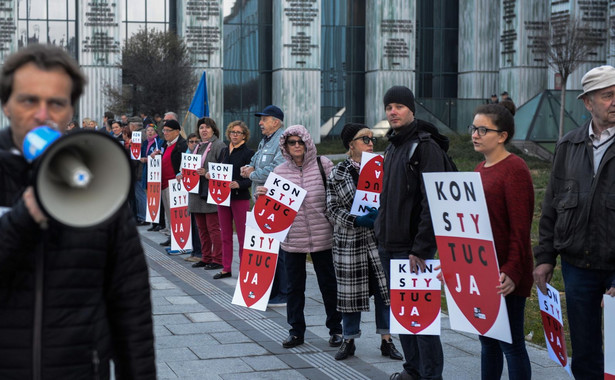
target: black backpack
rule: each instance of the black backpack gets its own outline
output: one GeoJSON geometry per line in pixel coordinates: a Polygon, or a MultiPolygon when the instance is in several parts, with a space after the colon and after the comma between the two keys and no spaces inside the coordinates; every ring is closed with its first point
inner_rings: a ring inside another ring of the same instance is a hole
{"type": "MultiPolygon", "coordinates": [[[[418,157],[414,157],[417,148],[419,143],[427,141],[431,138],[431,134],[427,132],[421,131],[418,134],[418,139],[412,141],[412,144],[409,151],[408,160],[408,168],[414,173],[416,173],[418,164],[419,164],[418,157]]],[[[446,170],[444,171],[451,172],[457,172],[458,170],[454,162],[445,150],[444,152],[445,158],[446,158],[445,162],[446,170]]]]}

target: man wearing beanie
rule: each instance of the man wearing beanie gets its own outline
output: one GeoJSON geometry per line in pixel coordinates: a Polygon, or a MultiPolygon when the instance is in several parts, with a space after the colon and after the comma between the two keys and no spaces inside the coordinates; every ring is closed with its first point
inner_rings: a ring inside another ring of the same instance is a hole
{"type": "MultiPolygon", "coordinates": [[[[384,106],[387,119],[391,128],[387,134],[389,145],[385,150],[383,186],[380,198],[380,207],[374,228],[379,245],[379,253],[387,279],[390,282],[390,259],[409,259],[411,272],[424,271],[426,259],[433,259],[436,251],[436,245],[428,203],[421,178],[423,172],[441,172],[453,170],[447,163],[448,138],[440,134],[434,125],[414,118],[415,110],[414,96],[411,90],[403,86],[393,86],[384,95],[384,106]]],[[[393,374],[390,379],[406,380],[417,379],[441,379],[443,368],[443,354],[439,335],[400,335],[400,339],[406,361],[402,372],[393,374]]]]}
{"type": "Polygon", "coordinates": [[[583,125],[569,132],[558,141],[555,150],[551,175],[542,206],[542,214],[539,225],[539,245],[534,248],[535,265],[534,280],[541,291],[547,295],[546,283],[551,280],[558,255],[561,255],[561,271],[563,276],[572,349],[571,369],[575,379],[602,379],[605,373],[602,327],[602,308],[603,294],[615,297],[615,258],[613,222],[615,214],[615,198],[612,193],[615,188],[615,82],[615,67],[606,65],[591,69],[582,78],[583,93],[579,96],[592,118],[583,125]]]}
{"type": "MultiPolygon", "coordinates": [[[[163,137],[165,141],[162,145],[160,150],[153,151],[152,155],[162,154],[161,165],[161,196],[165,214],[165,221],[166,227],[169,231],[170,217],[168,181],[175,178],[181,172],[180,168],[182,153],[186,152],[187,148],[187,142],[180,134],[181,128],[180,124],[175,120],[169,119],[164,122],[162,129],[163,137]]],[[[168,247],[171,243],[170,236],[167,241],[160,244],[168,247]]]]}

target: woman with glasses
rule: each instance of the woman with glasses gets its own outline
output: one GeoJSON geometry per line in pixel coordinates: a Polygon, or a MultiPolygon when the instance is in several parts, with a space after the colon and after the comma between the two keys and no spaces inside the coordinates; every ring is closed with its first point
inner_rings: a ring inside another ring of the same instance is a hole
{"type": "Polygon", "coordinates": [[[237,120],[230,123],[226,130],[226,135],[230,145],[222,150],[220,162],[226,164],[233,164],[232,180],[230,184],[231,192],[230,206],[218,206],[218,215],[222,237],[222,270],[212,278],[217,279],[231,277],[231,269],[233,257],[233,221],[237,234],[239,246],[238,256],[241,262],[245,234],[246,214],[250,208],[250,189],[252,182],[249,178],[243,178],[240,174],[241,167],[249,164],[255,152],[246,145],[251,135],[245,122],[237,120]]]}
{"type": "Polygon", "coordinates": [[[327,189],[327,207],[333,223],[333,258],[337,282],[337,310],[342,313],[343,342],[335,356],[335,360],[343,360],[355,353],[355,339],[361,336],[360,324],[361,312],[370,310],[369,302],[370,296],[374,294],[376,329],[382,339],[380,348],[382,355],[399,361],[404,358],[395,347],[389,332],[389,293],[386,279],[378,253],[373,227],[377,209],[363,216],[358,216],[350,214],[357,187],[362,156],[363,152],[373,153],[375,139],[372,132],[366,125],[351,123],[345,125],[341,133],[342,141],[349,157],[335,166],[329,177],[327,189]]]}
{"type": "Polygon", "coordinates": [[[530,172],[524,160],[508,151],[505,144],[511,140],[514,134],[514,118],[509,110],[498,104],[480,105],[476,110],[473,123],[469,128],[475,151],[484,154],[485,160],[474,169],[481,174],[500,271],[498,290],[505,298],[512,337],[512,344],[483,336],[479,337],[481,344],[481,373],[483,379],[500,379],[503,369],[503,353],[506,357],[510,379],[531,379],[531,367],[524,341],[524,313],[526,298],[530,296],[533,280],[533,263],[530,238],[530,232],[534,208],[534,192],[530,172]]]}
{"type": "MultiPolygon", "coordinates": [[[[201,246],[201,260],[193,264],[192,267],[197,268],[203,268],[206,270],[222,269],[222,247],[220,227],[217,212],[217,205],[207,203],[208,189],[208,180],[206,176],[208,172],[209,162],[219,163],[220,154],[226,145],[219,139],[219,130],[214,120],[205,116],[197,121],[197,127],[201,141],[191,153],[201,155],[201,164],[197,171],[200,176],[199,193],[190,193],[188,208],[190,213],[193,214],[197,225],[201,246]]],[[[181,175],[177,175],[178,180],[181,180],[181,175]]]]}
{"type": "MultiPolygon", "coordinates": [[[[295,125],[286,129],[279,139],[279,146],[286,161],[273,169],[275,173],[308,191],[298,211],[285,240],[281,244],[280,250],[286,255],[285,266],[289,282],[287,301],[287,321],[291,327],[289,335],[282,343],[283,348],[292,348],[304,343],[306,324],[304,315],[306,276],[306,257],[310,254],[316,274],[326,313],[326,326],[329,330],[329,346],[338,347],[342,342],[341,314],[336,310],[337,299],[336,280],[332,257],[332,227],[326,216],[326,185],[323,181],[330,172],[333,166],[332,162],[325,157],[318,157],[315,145],[308,131],[301,125],[295,125]]],[[[263,185],[256,188],[257,196],[265,194],[267,190],[263,185]]]]}

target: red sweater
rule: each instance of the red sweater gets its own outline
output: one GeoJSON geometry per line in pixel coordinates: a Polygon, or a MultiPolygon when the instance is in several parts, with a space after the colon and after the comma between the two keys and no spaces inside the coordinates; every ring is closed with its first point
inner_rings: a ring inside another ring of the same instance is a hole
{"type": "Polygon", "coordinates": [[[161,161],[161,188],[165,190],[168,186],[168,181],[176,178],[176,173],[174,171],[171,159],[171,154],[176,144],[174,144],[167,147],[163,153],[161,161]]]}
{"type": "Polygon", "coordinates": [[[534,192],[530,172],[524,160],[511,153],[507,158],[490,167],[485,167],[484,161],[477,165],[475,171],[481,174],[498,260],[501,272],[505,273],[517,286],[512,294],[529,297],[533,283],[533,258],[531,248],[530,232],[534,208],[534,192]]]}

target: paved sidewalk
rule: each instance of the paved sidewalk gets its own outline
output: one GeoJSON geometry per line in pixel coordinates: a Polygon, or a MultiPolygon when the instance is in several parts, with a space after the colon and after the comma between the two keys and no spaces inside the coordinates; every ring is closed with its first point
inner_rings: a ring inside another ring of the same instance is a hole
{"type": "MultiPolygon", "coordinates": [[[[357,349],[355,356],[343,361],[333,360],[337,349],[328,346],[328,330],[324,325],[324,311],[313,269],[308,262],[308,272],[305,314],[308,328],[304,345],[291,349],[282,348],[281,343],[288,331],[285,308],[269,308],[263,312],[230,304],[238,275],[238,261],[236,257],[233,266],[234,277],[216,280],[211,277],[217,272],[192,268],[190,263],[182,259],[187,256],[168,256],[159,244],[167,238],[156,232],[146,232],[147,227],[139,227],[150,271],[156,343],[158,379],[388,379],[390,374],[402,370],[402,362],[381,356],[379,349],[380,339],[376,333],[373,313],[362,313],[362,337],[356,340],[357,349]]],[[[475,335],[449,330],[448,317],[442,318],[442,339],[444,351],[444,379],[480,379],[480,343],[475,335]]],[[[567,373],[550,360],[546,350],[528,345],[534,379],[569,379],[567,373]]],[[[401,351],[399,341],[395,338],[396,347],[401,351]]],[[[502,378],[508,379],[506,367],[502,378]]]]}

